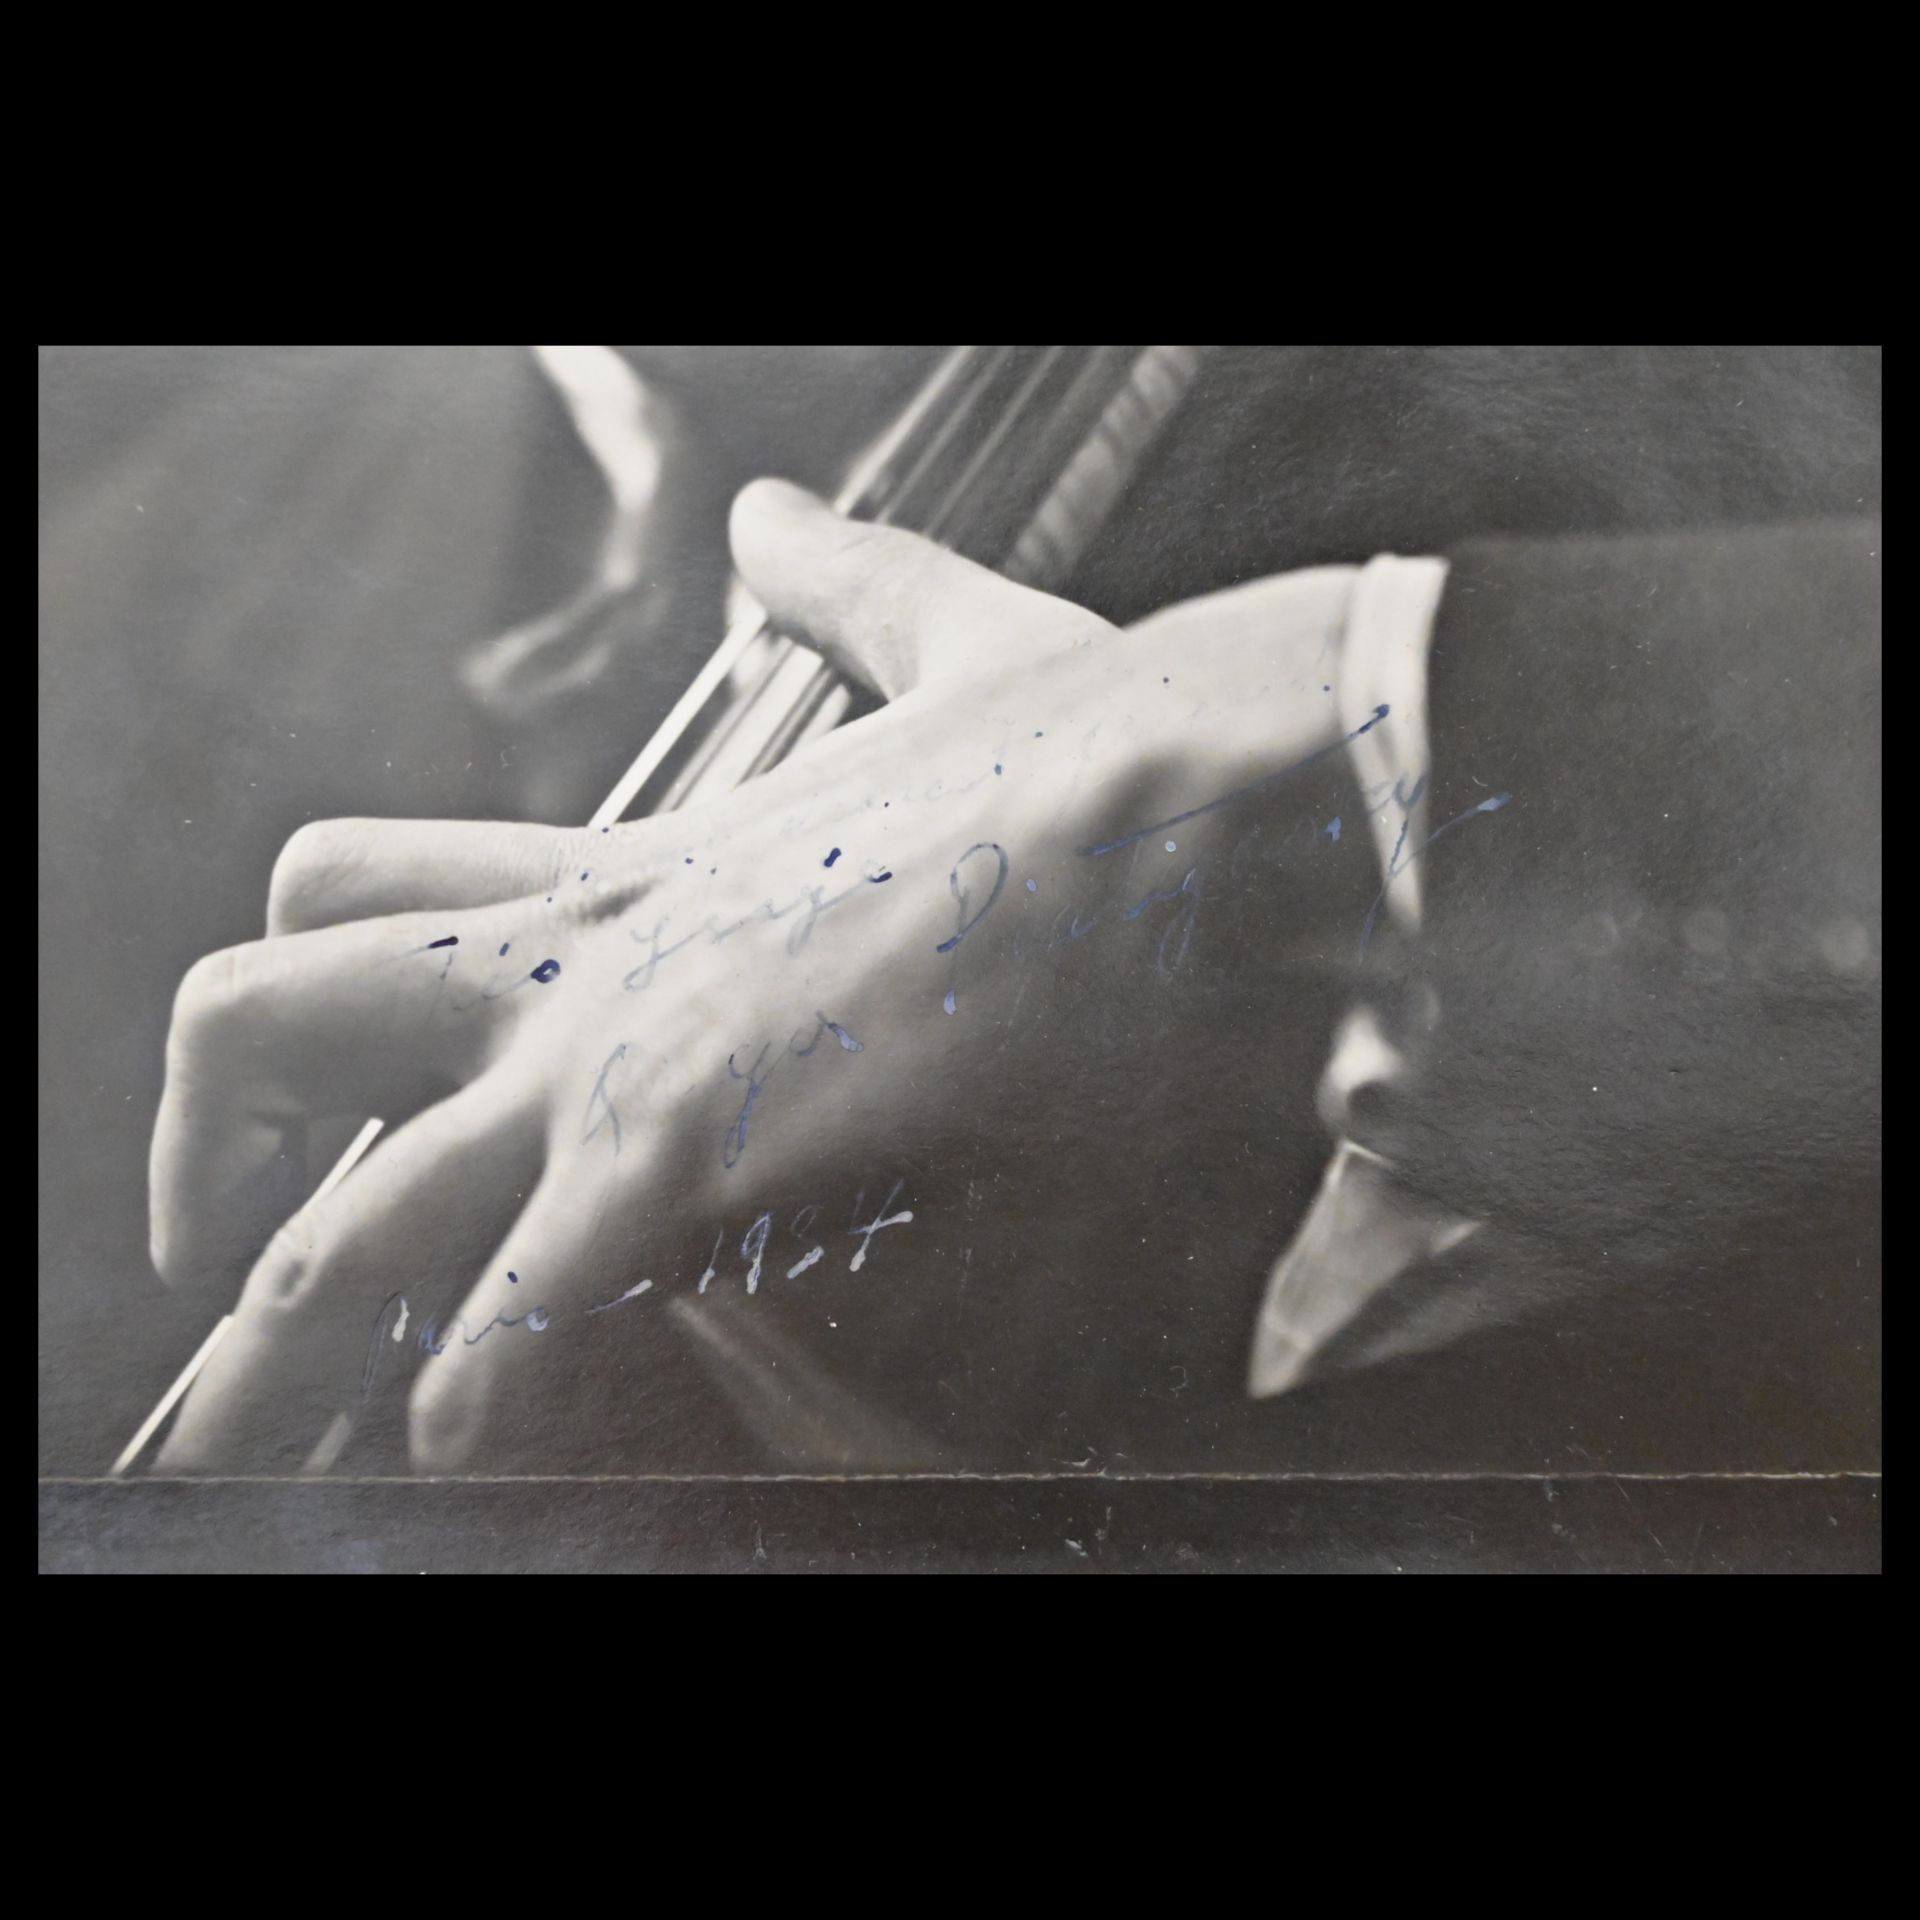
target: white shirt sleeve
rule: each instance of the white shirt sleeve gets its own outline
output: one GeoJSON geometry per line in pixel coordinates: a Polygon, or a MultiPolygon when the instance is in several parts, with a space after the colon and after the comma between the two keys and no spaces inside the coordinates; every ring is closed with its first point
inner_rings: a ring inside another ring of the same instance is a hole
{"type": "MultiPolygon", "coordinates": [[[[1316,1104],[1336,1141],[1314,1202],[1273,1271],[1255,1328],[1247,1387],[1254,1398],[1275,1395],[1307,1378],[1329,1343],[1378,1292],[1414,1264],[1460,1243],[1479,1224],[1403,1191],[1388,1161],[1346,1136],[1352,1095],[1365,1086],[1394,1083],[1407,1071],[1404,1056],[1388,1041],[1372,1008],[1361,1000],[1342,1021],[1319,1085],[1316,1104]]],[[[1352,582],[1338,656],[1336,699],[1366,817],[1383,889],[1383,912],[1407,932],[1418,931],[1422,909],[1421,873],[1412,856],[1424,841],[1430,746],[1427,706],[1428,663],[1435,620],[1446,577],[1445,561],[1388,555],[1367,563],[1352,582]],[[1383,706],[1389,721],[1357,732],[1383,706]]]]}

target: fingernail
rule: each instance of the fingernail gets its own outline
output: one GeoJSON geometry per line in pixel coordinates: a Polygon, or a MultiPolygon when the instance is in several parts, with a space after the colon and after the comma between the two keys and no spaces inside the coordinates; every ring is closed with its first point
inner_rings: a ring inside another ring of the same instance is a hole
{"type": "Polygon", "coordinates": [[[806,489],[780,478],[768,477],[753,481],[745,491],[755,510],[790,516],[819,514],[828,510],[824,501],[806,489]]]}

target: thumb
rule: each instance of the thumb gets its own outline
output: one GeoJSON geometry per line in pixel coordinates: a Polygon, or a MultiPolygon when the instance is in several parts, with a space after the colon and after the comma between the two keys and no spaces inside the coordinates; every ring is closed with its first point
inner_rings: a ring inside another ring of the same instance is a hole
{"type": "Polygon", "coordinates": [[[836,669],[891,700],[933,681],[980,675],[1091,641],[1112,630],[1105,621],[1070,603],[1016,584],[913,533],[838,515],[811,494],[780,480],[762,479],[748,485],[734,501],[729,532],[733,556],[743,580],[780,629],[820,652],[836,669]]]}

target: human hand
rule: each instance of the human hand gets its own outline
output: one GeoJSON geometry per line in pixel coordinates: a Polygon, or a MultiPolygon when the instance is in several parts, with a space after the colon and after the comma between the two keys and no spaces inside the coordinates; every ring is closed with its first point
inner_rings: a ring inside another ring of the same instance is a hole
{"type": "MultiPolygon", "coordinates": [[[[170,1281],[222,1285],[277,1218],[273,1182],[290,1129],[328,1115],[411,1115],[342,1186],[280,1228],[248,1273],[233,1327],[189,1396],[162,1458],[175,1471],[292,1462],[361,1393],[370,1355],[412,1370],[408,1415],[414,1459],[435,1470],[473,1463],[567,1386],[570,1332],[645,1306],[640,1283],[705,1259],[715,1220],[759,1216],[753,1194],[794,1193],[992,1112],[1006,1064],[981,1038],[1018,1005],[1065,1085],[1084,1039],[1086,956],[1101,939],[1148,959],[1099,976],[1115,1017],[1184,956],[1225,818],[1213,802],[1332,748],[1337,736],[1327,663],[1345,608],[1345,570],[1301,574],[1119,632],[1072,603],[1027,591],[902,531],[845,522],[789,487],[760,482],[737,502],[731,538],[740,574],[775,619],[889,702],[720,801],[594,834],[488,823],[340,821],[302,830],[276,869],[267,940],[201,961],[180,990],[152,1169],[155,1260],[170,1281]],[[404,1314],[433,1324],[426,1354],[385,1341],[404,1314]]],[[[1158,1007],[1169,1070],[1201,1073],[1208,1043],[1158,1007]]],[[[871,1231],[820,1256],[844,1264],[869,1250],[871,1231]]]]}

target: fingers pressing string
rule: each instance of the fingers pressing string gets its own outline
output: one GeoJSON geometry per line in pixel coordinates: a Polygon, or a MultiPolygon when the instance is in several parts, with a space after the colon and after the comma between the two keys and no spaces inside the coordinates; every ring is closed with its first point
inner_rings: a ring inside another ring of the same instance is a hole
{"type": "Polygon", "coordinates": [[[734,501],[731,544],[742,577],[777,625],[822,653],[841,672],[892,701],[930,682],[995,671],[1007,661],[1030,662],[1046,651],[1087,643],[1110,628],[1096,616],[1066,601],[1028,589],[903,529],[847,520],[804,491],[779,480],[753,482],[734,501]]]}

